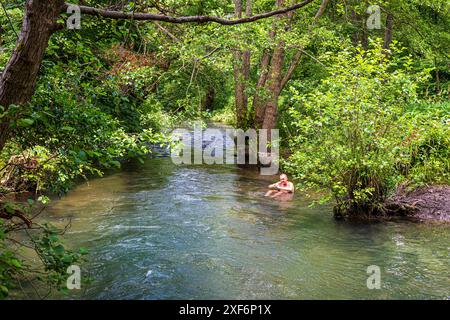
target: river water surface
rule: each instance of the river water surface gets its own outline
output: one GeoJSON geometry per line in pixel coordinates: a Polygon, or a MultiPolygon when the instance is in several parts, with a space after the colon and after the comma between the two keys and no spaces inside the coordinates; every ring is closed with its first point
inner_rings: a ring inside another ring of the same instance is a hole
{"type": "Polygon", "coordinates": [[[82,289],[71,293],[69,297],[79,299],[334,299],[398,298],[403,299],[422,298],[442,299],[450,296],[450,234],[448,226],[419,224],[406,221],[356,224],[334,221],[330,207],[309,208],[310,198],[298,193],[292,201],[281,202],[262,197],[272,177],[262,177],[255,171],[224,165],[184,166],[174,165],[170,158],[152,158],[143,165],[128,166],[121,172],[80,185],[63,198],[55,201],[45,214],[46,219],[61,227],[71,221],[72,226],[65,238],[68,246],[85,246],[89,251],[89,262],[82,266],[82,276],[90,276],[93,280],[91,284],[82,284],[82,289]],[[367,269],[372,264],[381,268],[381,289],[369,290],[366,285],[367,269]]]}
{"type": "Polygon", "coordinates": [[[88,262],[81,266],[82,278],[82,289],[71,291],[68,297],[55,294],[54,298],[91,299],[430,299],[447,299],[450,295],[450,226],[422,224],[409,221],[393,221],[374,223],[352,223],[333,220],[331,206],[309,208],[312,199],[298,191],[290,202],[265,198],[266,187],[277,178],[262,176],[255,170],[239,168],[233,165],[176,165],[168,157],[148,159],[144,165],[128,165],[120,172],[82,184],[63,198],[53,202],[43,215],[44,219],[62,228],[71,221],[71,227],[64,238],[69,247],[86,247],[89,251],[88,262]],[[374,265],[381,269],[381,289],[367,289],[367,268],[374,265]],[[92,278],[92,283],[83,282],[86,277],[92,278]]]}

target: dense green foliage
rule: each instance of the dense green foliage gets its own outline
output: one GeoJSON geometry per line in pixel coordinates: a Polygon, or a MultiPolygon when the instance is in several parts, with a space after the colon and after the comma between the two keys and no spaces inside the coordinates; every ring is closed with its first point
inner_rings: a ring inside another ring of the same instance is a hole
{"type": "MultiPolygon", "coordinates": [[[[370,30],[366,28],[367,6],[366,2],[330,0],[323,16],[315,20],[321,1],[315,1],[291,16],[275,17],[237,26],[219,26],[215,24],[175,24],[128,20],[112,20],[83,15],[80,30],[60,30],[51,37],[41,68],[34,97],[27,106],[1,107],[0,117],[11,119],[12,135],[0,154],[2,172],[1,196],[9,192],[30,191],[37,196],[44,192],[64,194],[79,180],[99,175],[132,159],[143,161],[149,153],[148,144],[166,143],[168,129],[182,122],[203,118],[235,125],[237,121],[235,100],[236,82],[243,82],[248,102],[243,111],[244,126],[255,126],[256,98],[270,99],[270,91],[256,84],[267,70],[261,67],[264,55],[280,47],[283,54],[281,73],[285,74],[298,52],[302,53],[298,65],[278,98],[276,127],[281,131],[282,145],[289,157],[283,162],[284,168],[296,178],[299,187],[323,192],[323,201],[334,200],[338,214],[351,215],[383,213],[383,202],[401,185],[411,189],[430,184],[448,184],[450,180],[450,109],[449,98],[450,6],[447,0],[375,0],[370,3],[381,7],[381,28],[370,30]],[[244,65],[235,54],[246,50],[251,56],[247,79],[233,73],[244,65]],[[393,15],[392,42],[386,44],[389,15],[393,15]]],[[[17,211],[32,217],[38,209],[34,203],[15,203],[2,199],[0,212],[8,219],[0,218],[0,298],[6,297],[10,289],[35,274],[52,287],[63,288],[67,265],[80,261],[84,252],[66,250],[57,236],[60,232],[44,224],[28,235],[25,228],[17,228],[17,211]],[[41,263],[32,266],[16,252],[29,247],[41,263]]],[[[234,14],[233,0],[199,0],[126,1],[86,0],[82,4],[131,12],[160,12],[171,15],[211,15],[231,18],[234,14]]],[[[22,22],[23,1],[6,1],[7,16],[0,9],[0,72],[4,68],[13,51],[22,22]]],[[[253,0],[252,5],[253,14],[275,10],[275,1],[253,0]]]]}
{"type": "Polygon", "coordinates": [[[306,187],[313,187],[326,192],[325,201],[331,194],[336,199],[336,212],[363,215],[383,212],[382,204],[400,183],[410,180],[415,186],[431,183],[441,183],[450,182],[449,142],[450,128],[445,122],[448,116],[448,109],[439,115],[436,111],[417,114],[406,109],[417,101],[417,87],[426,80],[427,70],[421,73],[412,72],[412,59],[398,52],[392,46],[393,56],[387,60],[381,46],[375,42],[372,48],[366,51],[357,48],[353,50],[344,50],[336,56],[329,57],[328,77],[325,77],[313,91],[305,95],[301,95],[293,88],[294,107],[288,110],[296,130],[290,146],[294,151],[287,164],[290,170],[306,187]]]}
{"type": "MultiPolygon", "coordinates": [[[[152,104],[152,97],[145,94],[144,89],[152,78],[146,76],[150,67],[132,67],[113,75],[114,61],[108,60],[107,52],[115,50],[114,46],[130,32],[126,25],[111,25],[104,23],[87,22],[83,25],[84,29],[83,38],[79,32],[66,32],[55,35],[49,45],[34,99],[27,109],[22,108],[10,108],[7,113],[17,119],[13,124],[14,137],[1,157],[6,164],[11,155],[24,153],[29,157],[37,157],[38,163],[42,164],[37,172],[33,172],[34,177],[27,176],[29,182],[28,189],[50,190],[58,193],[66,192],[77,178],[93,174],[103,174],[100,170],[120,166],[120,161],[135,157],[141,157],[148,153],[147,143],[164,142],[163,136],[157,132],[171,124],[171,117],[162,112],[161,107],[152,104]],[[114,35],[101,42],[96,42],[98,27],[114,35]]],[[[1,57],[6,57],[10,51],[6,51],[1,57]]]]}

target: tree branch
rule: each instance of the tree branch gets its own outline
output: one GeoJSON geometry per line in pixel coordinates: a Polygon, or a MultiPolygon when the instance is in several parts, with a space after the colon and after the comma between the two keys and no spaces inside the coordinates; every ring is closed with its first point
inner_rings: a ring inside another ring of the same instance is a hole
{"type": "MultiPolygon", "coordinates": [[[[304,0],[304,2],[284,8],[248,17],[232,20],[214,16],[184,16],[178,17],[149,13],[131,13],[111,10],[101,9],[85,6],[79,6],[81,14],[93,15],[113,19],[126,19],[141,20],[160,21],[172,23],[203,23],[212,22],[224,25],[234,25],[248,23],[252,22],[273,16],[282,14],[299,9],[314,1],[315,0],[304,0]]],[[[71,4],[67,3],[63,6],[63,11],[64,13],[71,4]]]]}
{"type": "Polygon", "coordinates": [[[323,14],[324,13],[329,1],[330,0],[323,0],[321,5],[319,9],[314,18],[314,21],[317,22],[317,21],[323,14]]]}
{"type": "Polygon", "coordinates": [[[14,210],[14,212],[13,213],[9,213],[1,211],[0,214],[0,218],[7,220],[9,220],[13,218],[13,217],[17,217],[21,219],[27,226],[29,228],[31,228],[32,224],[32,222],[29,218],[25,216],[26,215],[18,210],[14,210]]]}
{"type": "Polygon", "coordinates": [[[153,21],[156,26],[171,38],[176,42],[180,42],[180,40],[168,30],[162,26],[156,21],[153,21]]]}
{"type": "Polygon", "coordinates": [[[292,75],[299,63],[301,59],[303,52],[302,50],[297,50],[297,51],[294,56],[292,62],[289,67],[281,82],[280,87],[280,92],[282,91],[287,83],[290,79],[292,75]]]}

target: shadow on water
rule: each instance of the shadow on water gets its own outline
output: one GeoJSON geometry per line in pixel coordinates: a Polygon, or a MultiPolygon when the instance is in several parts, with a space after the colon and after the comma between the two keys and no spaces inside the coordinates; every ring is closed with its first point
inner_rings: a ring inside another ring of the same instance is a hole
{"type": "MultiPolygon", "coordinates": [[[[152,158],[143,165],[130,165],[120,172],[80,185],[65,197],[54,202],[43,218],[62,227],[71,219],[72,226],[65,239],[72,247],[83,246],[90,250],[89,262],[81,267],[83,274],[94,277],[92,284],[83,284],[80,292],[71,292],[68,298],[83,299],[293,299],[443,298],[449,296],[450,280],[449,267],[450,239],[449,227],[422,225],[404,221],[363,224],[333,220],[331,206],[309,208],[310,199],[298,192],[291,201],[279,201],[263,197],[267,186],[276,178],[260,176],[257,171],[247,170],[229,165],[176,166],[167,158],[152,158]],[[381,267],[382,289],[370,290],[366,287],[367,269],[371,264],[381,267]]],[[[67,298],[55,293],[54,298],[67,298]]]]}

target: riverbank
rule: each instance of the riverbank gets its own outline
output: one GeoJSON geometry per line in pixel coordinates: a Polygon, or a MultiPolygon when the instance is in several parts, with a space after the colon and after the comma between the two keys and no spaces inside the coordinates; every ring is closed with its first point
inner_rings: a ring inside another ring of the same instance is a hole
{"type": "Polygon", "coordinates": [[[394,211],[398,214],[407,216],[418,219],[419,221],[450,222],[450,186],[446,185],[436,185],[419,188],[409,192],[406,191],[401,187],[394,196],[387,200],[386,205],[386,209],[394,211]]]}

